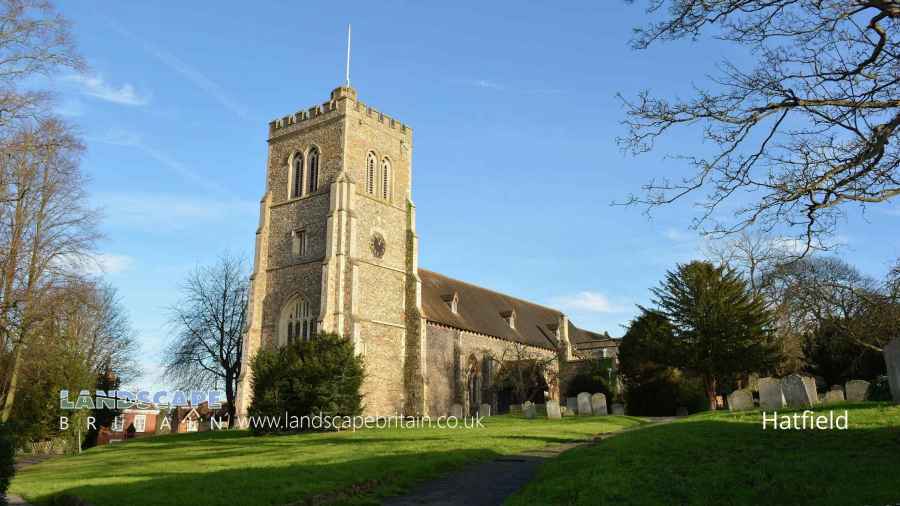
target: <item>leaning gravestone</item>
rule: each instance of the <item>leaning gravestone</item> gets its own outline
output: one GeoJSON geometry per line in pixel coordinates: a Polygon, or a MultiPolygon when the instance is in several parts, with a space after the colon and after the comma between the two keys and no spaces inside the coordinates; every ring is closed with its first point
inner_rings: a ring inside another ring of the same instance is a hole
{"type": "Polygon", "coordinates": [[[866,401],[868,397],[868,392],[870,384],[868,381],[860,380],[850,380],[845,384],[846,396],[846,400],[852,402],[859,402],[866,401]]]}
{"type": "Polygon", "coordinates": [[[592,411],[594,415],[599,415],[604,416],[608,414],[606,399],[606,396],[602,393],[596,393],[591,396],[591,405],[592,411]]]}
{"type": "Polygon", "coordinates": [[[824,403],[829,404],[841,402],[845,401],[843,390],[836,390],[832,389],[825,393],[824,403]]]}
{"type": "Polygon", "coordinates": [[[478,414],[482,417],[490,417],[491,415],[491,405],[486,403],[484,403],[480,405],[480,406],[478,414]]]}
{"type": "Polygon", "coordinates": [[[625,406],[622,404],[617,404],[612,404],[611,408],[613,416],[614,415],[624,415],[625,413],[625,406]]]}
{"type": "Polygon", "coordinates": [[[729,411],[738,411],[749,410],[754,408],[752,392],[746,388],[732,392],[728,397],[729,411]]]}
{"type": "Polygon", "coordinates": [[[763,409],[778,409],[785,407],[785,397],[783,392],[781,380],[777,378],[767,377],[759,379],[760,407],[763,409]]]}
{"type": "Polygon", "coordinates": [[[578,410],[577,397],[568,397],[566,400],[566,405],[567,411],[571,414],[577,414],[578,410]]]}
{"type": "Polygon", "coordinates": [[[883,348],[884,359],[886,364],[888,380],[892,394],[892,398],[895,403],[900,403],[900,338],[896,338],[883,348]]]}
{"type": "Polygon", "coordinates": [[[455,417],[459,419],[463,418],[463,408],[461,404],[455,403],[451,406],[450,412],[450,416],[455,417]]]}
{"type": "Polygon", "coordinates": [[[591,415],[592,413],[591,409],[590,394],[586,392],[582,392],[578,394],[577,399],[578,414],[583,416],[584,415],[591,415]]]}
{"type": "Polygon", "coordinates": [[[815,379],[806,377],[796,374],[791,374],[782,380],[782,387],[787,405],[791,407],[808,407],[817,403],[818,399],[815,387],[815,379]]]}
{"type": "Polygon", "coordinates": [[[536,409],[534,403],[530,402],[525,402],[523,405],[523,413],[526,419],[534,419],[536,415],[536,409]]]}
{"type": "Polygon", "coordinates": [[[546,400],[546,410],[548,419],[560,419],[562,416],[558,400],[546,400]]]}

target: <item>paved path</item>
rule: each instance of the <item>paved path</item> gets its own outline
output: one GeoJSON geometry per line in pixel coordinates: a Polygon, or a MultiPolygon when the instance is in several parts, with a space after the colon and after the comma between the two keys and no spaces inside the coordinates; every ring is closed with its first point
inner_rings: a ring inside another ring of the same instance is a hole
{"type": "MultiPolygon", "coordinates": [[[[387,506],[440,505],[494,506],[502,504],[505,499],[516,492],[534,478],[540,465],[544,460],[556,457],[567,450],[580,446],[596,444],[601,441],[629,431],[647,427],[647,424],[598,436],[591,441],[582,441],[552,445],[540,449],[472,465],[443,477],[422,483],[404,495],[388,498],[382,503],[387,506]]],[[[673,421],[674,417],[647,418],[653,425],[673,421]]]]}
{"type": "MultiPolygon", "coordinates": [[[[53,457],[55,456],[48,456],[43,455],[39,456],[17,456],[14,465],[16,472],[24,468],[41,462],[53,457]]],[[[7,494],[6,497],[7,504],[11,506],[31,506],[22,497],[12,494],[7,494]]]]}

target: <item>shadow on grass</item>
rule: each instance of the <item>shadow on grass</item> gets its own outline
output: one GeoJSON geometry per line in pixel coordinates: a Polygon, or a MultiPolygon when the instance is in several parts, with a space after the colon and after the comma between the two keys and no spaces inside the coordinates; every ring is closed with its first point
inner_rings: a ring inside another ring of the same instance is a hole
{"type": "Polygon", "coordinates": [[[195,471],[177,472],[130,473],[120,483],[86,484],[63,489],[51,494],[34,495],[27,498],[37,504],[43,504],[60,495],[73,495],[95,505],[119,504],[140,505],[177,504],[228,505],[378,504],[380,498],[401,493],[420,481],[436,477],[470,463],[500,457],[498,453],[485,450],[457,450],[445,452],[428,452],[396,456],[376,456],[331,463],[292,464],[281,466],[277,464],[239,469],[212,470],[198,462],[195,471]]]}
{"type": "MultiPolygon", "coordinates": [[[[537,479],[509,500],[512,505],[529,505],[537,503],[644,505],[677,504],[756,505],[885,505],[900,502],[900,479],[895,471],[900,453],[900,406],[868,403],[816,407],[816,414],[842,413],[846,410],[849,418],[849,430],[787,430],[763,429],[760,411],[702,414],[674,422],[623,433],[596,446],[578,448],[544,464],[537,479]]],[[[778,414],[794,414],[792,409],[778,414]]]]}

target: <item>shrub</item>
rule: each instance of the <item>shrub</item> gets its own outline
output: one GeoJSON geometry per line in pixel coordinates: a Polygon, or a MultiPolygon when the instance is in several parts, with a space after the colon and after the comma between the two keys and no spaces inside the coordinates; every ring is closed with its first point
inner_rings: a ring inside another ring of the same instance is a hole
{"type": "Polygon", "coordinates": [[[868,399],[872,401],[891,401],[892,397],[889,382],[887,376],[878,376],[871,384],[868,394],[868,399]]]}
{"type": "Polygon", "coordinates": [[[354,416],[360,414],[362,409],[362,397],[360,390],[363,379],[362,359],[355,354],[351,342],[333,334],[322,334],[308,341],[294,343],[280,348],[261,350],[254,359],[253,401],[248,414],[254,417],[276,417],[282,420],[281,427],[263,427],[251,423],[251,429],[256,433],[314,430],[310,427],[286,426],[285,415],[300,417],[322,414],[326,418],[338,416],[354,416]]]}
{"type": "Polygon", "coordinates": [[[0,424],[0,504],[6,504],[5,498],[5,494],[15,473],[14,460],[15,460],[16,440],[14,432],[9,424],[0,424]]]}

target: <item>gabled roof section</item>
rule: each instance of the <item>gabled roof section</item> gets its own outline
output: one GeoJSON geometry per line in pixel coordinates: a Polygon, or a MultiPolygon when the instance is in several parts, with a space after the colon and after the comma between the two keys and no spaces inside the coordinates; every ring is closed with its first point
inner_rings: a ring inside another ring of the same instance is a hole
{"type": "Polygon", "coordinates": [[[559,345],[553,327],[557,326],[562,312],[490,290],[423,269],[418,269],[422,284],[422,306],[427,320],[444,325],[536,347],[555,350],[559,345]],[[455,315],[444,299],[454,294],[458,294],[458,307],[455,315]],[[502,315],[515,311],[515,328],[511,328],[502,315]]]}

